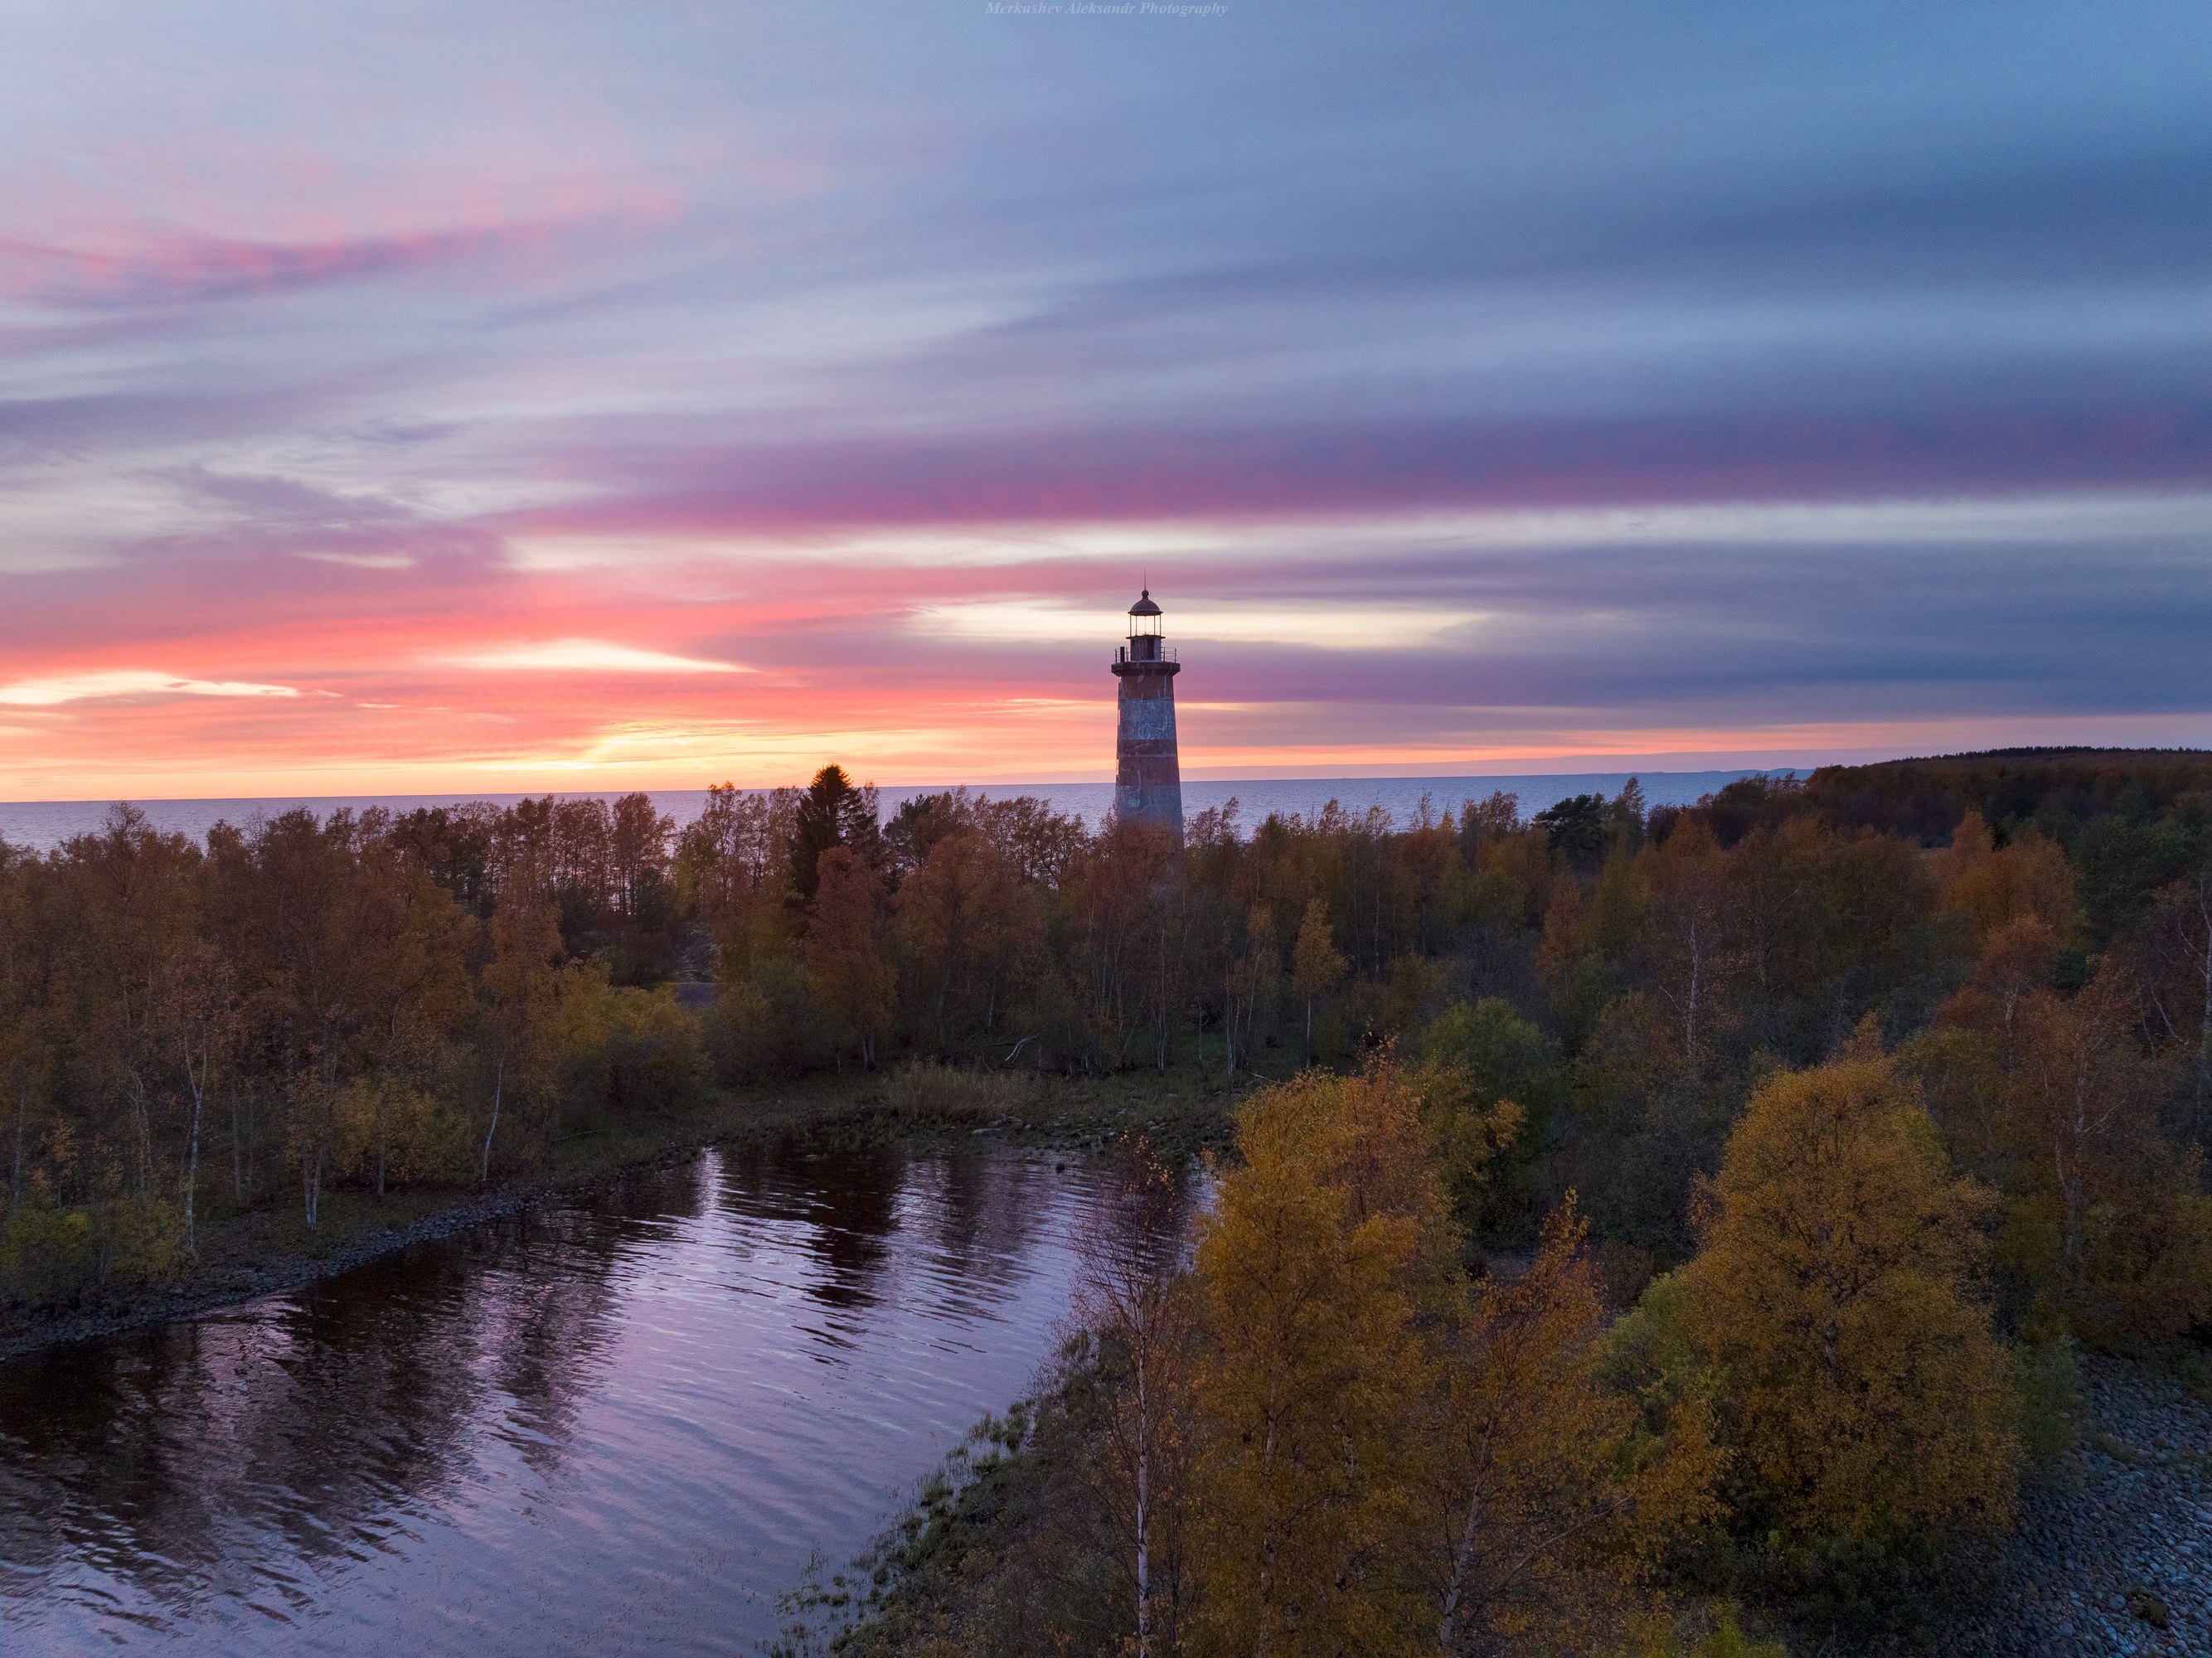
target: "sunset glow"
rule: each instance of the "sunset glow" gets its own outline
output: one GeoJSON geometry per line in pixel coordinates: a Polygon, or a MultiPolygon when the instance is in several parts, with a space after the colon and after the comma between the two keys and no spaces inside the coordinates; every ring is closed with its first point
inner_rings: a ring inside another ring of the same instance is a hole
{"type": "Polygon", "coordinates": [[[27,799],[788,783],[832,756],[879,782],[1099,779],[1112,767],[1112,651],[1140,582],[1152,586],[1180,652],[1182,767],[1192,776],[1782,764],[2023,742],[2212,743],[2207,524],[2212,522],[2212,248],[2198,220],[2212,22],[2177,9],[2169,52],[2122,52],[2087,9],[1954,7],[1911,27],[1746,25],[1632,9],[1573,36],[1548,9],[1230,9],[1214,17],[1011,16],[977,7],[638,9],[151,7],[123,3],[30,16],[0,69],[0,797],[27,799]]]}

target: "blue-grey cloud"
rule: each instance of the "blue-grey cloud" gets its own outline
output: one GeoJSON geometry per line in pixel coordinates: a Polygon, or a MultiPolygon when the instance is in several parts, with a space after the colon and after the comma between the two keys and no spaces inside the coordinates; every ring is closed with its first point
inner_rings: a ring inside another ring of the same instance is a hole
{"type": "MultiPolygon", "coordinates": [[[[677,13],[615,5],[195,9],[100,0],[23,21],[0,70],[0,598],[57,663],[256,681],[318,635],[394,663],[432,626],[447,653],[560,638],[759,664],[893,726],[909,683],[994,695],[972,642],[911,625],[920,605],[1098,603],[1109,623],[1133,563],[1195,601],[1469,617],[1401,641],[1301,653],[1241,635],[1207,643],[1190,685],[1240,708],[1324,701],[1344,741],[1572,716],[1587,726],[2212,715],[2212,550],[2186,526],[2116,528],[2063,503],[2203,499],[2212,485],[2212,12],[2185,3],[1649,4],[1617,0],[1362,8],[1234,2],[1219,18],[1004,17],[964,0],[832,6],[776,0],[677,13]],[[1833,517],[1819,534],[1553,532],[1499,542],[1461,518],[1778,505],[1833,517]],[[1895,502],[1984,505],[1987,527],[1856,533],[1850,513],[1895,502]],[[1061,544],[973,556],[962,538],[1061,544]],[[902,535],[939,554],[869,550],[902,535]]],[[[1089,695],[1097,665],[1051,640],[996,647],[1013,688],[1089,695]]]]}

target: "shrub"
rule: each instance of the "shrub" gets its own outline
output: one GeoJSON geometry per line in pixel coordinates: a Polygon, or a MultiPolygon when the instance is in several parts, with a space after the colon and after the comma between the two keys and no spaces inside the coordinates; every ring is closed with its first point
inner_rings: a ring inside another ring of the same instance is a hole
{"type": "Polygon", "coordinates": [[[96,1269],[96,1256],[89,1214],[83,1207],[63,1208],[50,1205],[18,1206],[0,1224],[0,1280],[14,1300],[32,1306],[47,1306],[68,1300],[91,1281],[96,1269]]]}
{"type": "Polygon", "coordinates": [[[672,990],[617,989],[611,993],[606,1025],[603,1102],[614,1111],[629,1113],[645,1109],[664,1111],[695,1102],[706,1079],[706,1061],[697,1023],[676,999],[672,990]]]}

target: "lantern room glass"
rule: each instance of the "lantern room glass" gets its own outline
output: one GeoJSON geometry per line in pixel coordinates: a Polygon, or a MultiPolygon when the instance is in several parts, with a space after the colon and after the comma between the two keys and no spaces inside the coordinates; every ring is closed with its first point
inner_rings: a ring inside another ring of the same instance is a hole
{"type": "Polygon", "coordinates": [[[1163,639],[1164,619],[1159,606],[1152,600],[1147,588],[1129,611],[1130,622],[1129,642],[1125,659],[1134,662],[1164,660],[1163,639]]]}

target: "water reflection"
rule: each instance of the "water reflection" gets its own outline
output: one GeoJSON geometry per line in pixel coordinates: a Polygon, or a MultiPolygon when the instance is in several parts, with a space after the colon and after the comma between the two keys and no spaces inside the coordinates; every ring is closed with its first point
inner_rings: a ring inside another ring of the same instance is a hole
{"type": "Polygon", "coordinates": [[[894,1486],[917,1475],[974,1418],[1018,1394],[1048,1348],[1071,1266],[1067,1239],[1099,1189],[1089,1170],[985,1145],[919,1162],[888,1148],[827,1154],[796,1145],[750,1149],[635,1181],[602,1199],[498,1224],[247,1308],[0,1365],[0,1643],[9,1654],[74,1651],[108,1643],[184,1651],[750,1652],[811,1548],[836,1558],[863,1541],[894,1486]]]}

